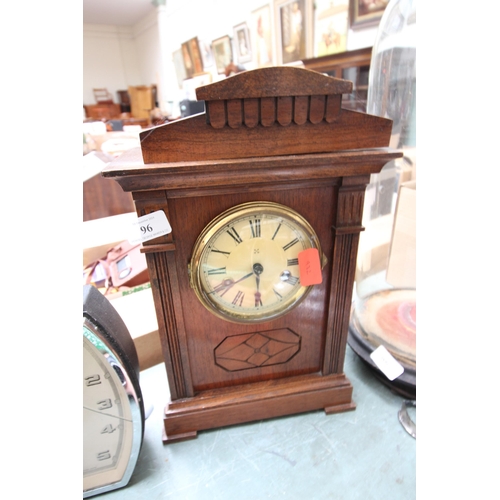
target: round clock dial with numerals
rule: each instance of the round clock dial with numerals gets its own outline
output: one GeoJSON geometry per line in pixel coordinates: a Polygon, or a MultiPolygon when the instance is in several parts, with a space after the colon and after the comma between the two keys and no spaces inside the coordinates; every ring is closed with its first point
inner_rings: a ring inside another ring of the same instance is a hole
{"type": "Polygon", "coordinates": [[[285,206],[269,202],[252,202],[233,207],[215,218],[201,233],[195,244],[190,266],[191,284],[202,304],[217,316],[234,322],[251,323],[267,321],[285,314],[305,297],[311,286],[301,286],[299,268],[299,253],[310,248],[316,248],[321,256],[319,240],[313,228],[299,213],[285,206]]]}
{"type": "Polygon", "coordinates": [[[98,290],[89,285],[84,288],[83,348],[83,498],[120,488],[128,484],[135,467],[142,444],[145,418],[144,409],[139,381],[139,368],[135,347],[126,327],[114,308],[98,290]]]}

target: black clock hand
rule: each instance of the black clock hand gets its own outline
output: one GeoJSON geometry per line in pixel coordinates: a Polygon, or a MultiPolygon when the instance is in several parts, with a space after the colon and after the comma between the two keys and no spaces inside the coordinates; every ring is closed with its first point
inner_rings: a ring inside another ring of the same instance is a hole
{"type": "Polygon", "coordinates": [[[248,278],[253,275],[253,272],[251,272],[233,283],[234,284],[236,284],[248,278]]]}
{"type": "Polygon", "coordinates": [[[253,266],[253,271],[255,275],[256,281],[256,287],[257,291],[255,293],[255,306],[262,306],[261,295],[260,290],[259,292],[260,280],[260,274],[264,271],[263,266],[259,263],[255,263],[253,266]]]}
{"type": "Polygon", "coordinates": [[[257,291],[259,291],[260,280],[260,276],[262,273],[264,269],[262,265],[259,263],[255,263],[253,266],[253,273],[255,274],[256,280],[257,291]]]}
{"type": "Polygon", "coordinates": [[[221,284],[214,288],[213,292],[210,293],[216,293],[222,290],[224,290],[222,294],[220,295],[221,297],[230,289],[236,284],[248,278],[254,274],[253,272],[252,272],[235,281],[229,280],[224,280],[221,284]]]}
{"type": "Polygon", "coordinates": [[[221,297],[231,288],[236,284],[248,278],[253,275],[253,272],[246,275],[238,280],[233,282],[226,288],[222,294],[220,294],[221,297]]]}

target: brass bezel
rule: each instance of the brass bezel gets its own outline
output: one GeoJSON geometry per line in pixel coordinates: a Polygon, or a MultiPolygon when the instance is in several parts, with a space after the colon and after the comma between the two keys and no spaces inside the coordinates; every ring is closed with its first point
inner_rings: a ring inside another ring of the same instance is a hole
{"type": "Polygon", "coordinates": [[[276,215],[292,223],[306,236],[311,248],[317,248],[321,257],[322,255],[319,239],[313,228],[306,219],[294,210],[286,206],[272,202],[264,201],[258,201],[237,205],[225,211],[213,219],[202,231],[194,244],[191,261],[189,265],[190,280],[191,286],[203,306],[216,316],[225,320],[237,323],[252,324],[270,321],[282,316],[301,303],[311,290],[313,286],[301,286],[295,294],[286,299],[280,307],[270,312],[266,311],[253,314],[241,313],[227,309],[222,309],[219,304],[213,302],[205,291],[201,277],[202,270],[200,264],[212,238],[225,226],[231,223],[231,221],[257,213],[263,213],[276,215]]]}

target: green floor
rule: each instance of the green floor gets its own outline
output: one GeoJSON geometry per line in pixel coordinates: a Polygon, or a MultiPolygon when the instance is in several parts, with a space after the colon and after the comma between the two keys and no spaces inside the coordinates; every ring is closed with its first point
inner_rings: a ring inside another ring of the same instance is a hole
{"type": "MultiPolygon", "coordinates": [[[[248,500],[272,499],[345,500],[412,500],[416,498],[416,440],[407,433],[399,422],[397,415],[403,401],[373,377],[354,352],[348,346],[344,371],[354,386],[355,411],[328,416],[321,411],[201,432],[195,440],[166,445],[162,443],[162,414],[166,401],[167,382],[164,366],[160,365],[141,372],[141,384],[146,406],[155,406],[146,423],[144,443],[136,469],[128,486],[95,498],[115,499],[248,500]]],[[[415,413],[409,413],[416,422],[415,413]]]]}

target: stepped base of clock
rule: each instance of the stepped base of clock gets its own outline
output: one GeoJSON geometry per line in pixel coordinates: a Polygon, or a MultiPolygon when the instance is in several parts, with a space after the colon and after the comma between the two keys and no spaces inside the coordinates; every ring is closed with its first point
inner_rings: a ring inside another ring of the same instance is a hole
{"type": "Polygon", "coordinates": [[[268,381],[234,387],[204,391],[191,398],[172,401],[165,410],[163,440],[165,444],[196,438],[199,431],[265,419],[289,415],[322,409],[328,414],[354,410],[356,406],[352,399],[352,385],[344,374],[323,376],[319,374],[309,375],[268,381]]]}

